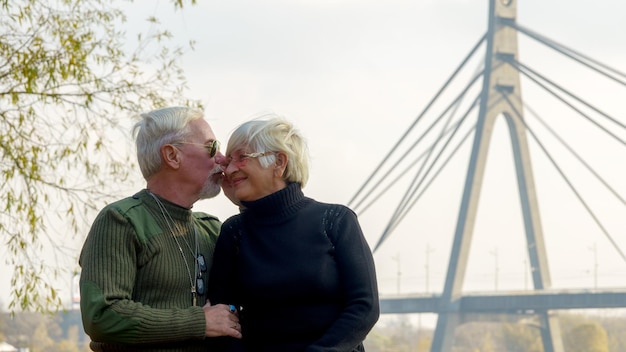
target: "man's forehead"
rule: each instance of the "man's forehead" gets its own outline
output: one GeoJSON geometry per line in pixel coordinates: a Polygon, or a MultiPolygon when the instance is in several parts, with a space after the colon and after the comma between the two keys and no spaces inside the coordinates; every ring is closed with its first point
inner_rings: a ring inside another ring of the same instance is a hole
{"type": "Polygon", "coordinates": [[[197,119],[190,122],[189,124],[191,128],[191,133],[200,137],[204,140],[208,141],[216,139],[215,135],[207,121],[201,118],[202,119],[197,119]]]}

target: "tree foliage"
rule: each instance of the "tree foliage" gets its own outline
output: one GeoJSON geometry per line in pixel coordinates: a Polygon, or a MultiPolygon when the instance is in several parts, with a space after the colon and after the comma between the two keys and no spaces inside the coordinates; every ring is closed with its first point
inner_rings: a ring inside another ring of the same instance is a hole
{"type": "MultiPolygon", "coordinates": [[[[16,312],[10,320],[10,313],[0,313],[0,333],[7,337],[6,341],[17,347],[28,348],[32,351],[44,347],[46,351],[61,352],[89,351],[89,338],[82,329],[79,310],[72,310],[53,314],[45,314],[37,312],[16,312]],[[46,328],[37,330],[41,324],[46,328]]],[[[492,322],[474,322],[461,325],[452,348],[453,352],[524,351],[544,351],[536,322],[526,318],[518,323],[492,322]]],[[[626,342],[622,339],[626,318],[623,313],[612,317],[582,314],[568,314],[560,315],[565,351],[571,352],[578,351],[626,351],[626,342]],[[616,341],[609,348],[606,344],[608,339],[616,341]]],[[[400,317],[394,320],[385,319],[379,322],[368,335],[364,343],[367,352],[429,352],[434,331],[430,327],[426,328],[412,323],[400,317]]]]}
{"type": "MultiPolygon", "coordinates": [[[[6,327],[1,330],[8,337],[7,342],[12,345],[22,350],[53,352],[71,352],[90,351],[88,337],[84,334],[80,320],[80,311],[70,311],[68,312],[58,312],[54,314],[47,314],[39,312],[15,312],[6,327]]],[[[10,314],[0,314],[0,319],[8,318],[10,314]]]]}
{"type": "Polygon", "coordinates": [[[609,352],[608,343],[608,337],[604,328],[599,323],[586,323],[581,325],[576,326],[572,331],[568,332],[565,346],[568,351],[575,352],[609,352]]]}
{"type": "Polygon", "coordinates": [[[540,333],[536,326],[531,326],[521,323],[514,323],[516,324],[507,323],[502,326],[502,337],[507,351],[516,352],[543,352],[543,343],[541,339],[540,333]]]}
{"type": "MultiPolygon", "coordinates": [[[[133,1],[86,0],[0,0],[0,135],[0,239],[5,250],[5,260],[12,269],[10,310],[53,310],[60,307],[61,299],[52,281],[62,268],[42,259],[42,250],[52,246],[61,252],[60,239],[75,235],[90,213],[109,199],[112,186],[126,181],[132,162],[128,157],[112,148],[121,125],[120,120],[164,104],[199,105],[184,98],[185,77],[178,60],[194,44],[176,45],[171,33],[164,29],[157,18],[148,17],[145,30],[140,30],[134,35],[126,32],[127,25],[123,5],[133,1]]],[[[175,9],[183,8],[185,0],[169,0],[175,9]]]]}

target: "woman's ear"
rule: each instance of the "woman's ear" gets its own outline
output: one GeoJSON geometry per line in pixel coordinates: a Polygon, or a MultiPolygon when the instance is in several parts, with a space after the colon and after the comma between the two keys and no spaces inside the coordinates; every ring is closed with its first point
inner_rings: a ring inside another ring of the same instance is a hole
{"type": "Polygon", "coordinates": [[[180,154],[175,146],[169,144],[165,144],[160,148],[161,156],[163,161],[163,165],[168,167],[172,169],[178,169],[180,166],[180,154]]]}
{"type": "Polygon", "coordinates": [[[288,161],[288,155],[282,152],[277,152],[275,155],[276,159],[274,163],[274,172],[277,177],[282,177],[286,168],[288,161]]]}

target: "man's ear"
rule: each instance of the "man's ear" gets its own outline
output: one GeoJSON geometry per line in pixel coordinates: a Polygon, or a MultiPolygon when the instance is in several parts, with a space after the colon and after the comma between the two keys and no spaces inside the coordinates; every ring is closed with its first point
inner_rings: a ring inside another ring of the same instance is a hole
{"type": "Polygon", "coordinates": [[[166,166],[172,169],[178,169],[180,166],[180,154],[178,149],[174,146],[170,144],[166,144],[161,147],[160,151],[164,166],[166,166]]]}

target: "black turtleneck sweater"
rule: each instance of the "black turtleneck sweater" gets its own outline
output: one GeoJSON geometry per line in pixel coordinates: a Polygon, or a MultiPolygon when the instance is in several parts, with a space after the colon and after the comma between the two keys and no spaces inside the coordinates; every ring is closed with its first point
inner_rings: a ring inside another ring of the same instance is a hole
{"type": "Polygon", "coordinates": [[[241,214],[233,216],[224,223],[217,244],[209,284],[209,297],[212,303],[236,304],[241,307],[240,316],[244,343],[248,350],[257,352],[266,351],[351,351],[360,345],[379,317],[379,303],[374,264],[370,248],[364,238],[355,214],[345,206],[321,203],[304,196],[298,183],[292,183],[285,188],[268,196],[252,202],[241,202],[245,209],[241,214]]]}

